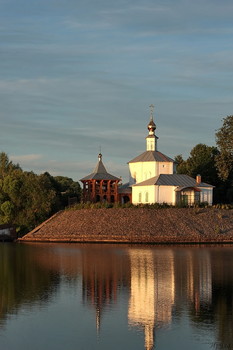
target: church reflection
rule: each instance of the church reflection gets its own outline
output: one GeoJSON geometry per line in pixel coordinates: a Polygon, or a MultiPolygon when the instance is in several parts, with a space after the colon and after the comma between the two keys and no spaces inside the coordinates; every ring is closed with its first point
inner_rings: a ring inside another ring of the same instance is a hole
{"type": "MultiPolygon", "coordinates": [[[[122,248],[116,250],[98,246],[82,250],[81,259],[82,273],[82,293],[83,303],[95,307],[97,332],[100,332],[101,320],[106,308],[117,305],[119,295],[124,291],[128,296],[128,322],[130,327],[142,329],[144,333],[145,350],[154,350],[156,334],[158,330],[171,324],[174,316],[178,318],[188,311],[193,327],[202,327],[202,325],[214,323],[215,306],[222,300],[220,290],[216,290],[216,277],[223,283],[219,274],[213,274],[212,267],[215,263],[214,250],[209,249],[181,248],[168,248],[162,247],[154,249],[146,248],[122,248]]],[[[223,342],[224,333],[220,325],[218,338],[223,342]]],[[[228,329],[229,318],[221,320],[228,329]]],[[[231,338],[232,333],[228,331],[227,342],[231,338]]],[[[227,274],[219,266],[217,270],[221,270],[223,276],[227,274]]],[[[233,280],[228,276],[228,282],[233,280]]],[[[232,305],[232,301],[226,301],[232,305]]]]}
{"type": "MultiPolygon", "coordinates": [[[[130,327],[142,329],[144,333],[144,350],[154,350],[157,331],[172,324],[174,317],[179,318],[184,313],[188,313],[193,326],[198,328],[215,323],[214,316],[217,307],[226,308],[226,301],[232,307],[232,293],[225,302],[221,296],[223,286],[216,289],[218,282],[222,285],[226,275],[227,291],[230,283],[232,292],[232,279],[227,272],[227,267],[218,266],[217,273],[213,274],[212,265],[216,269],[216,263],[215,250],[195,248],[169,248],[161,247],[156,249],[144,248],[122,248],[122,254],[112,254],[113,250],[97,247],[93,249],[88,249],[82,252],[82,283],[83,303],[94,306],[96,314],[96,329],[100,332],[101,318],[105,311],[106,307],[117,304],[119,296],[123,289],[128,293],[128,322],[130,327]]],[[[218,327],[219,331],[215,338],[221,343],[232,343],[232,331],[224,332],[221,323],[228,329],[232,318],[223,317],[218,327]]]]}
{"type": "Polygon", "coordinates": [[[155,328],[161,327],[170,323],[172,315],[172,309],[174,302],[174,294],[175,290],[174,281],[174,265],[173,254],[171,250],[159,251],[155,256],[151,250],[133,249],[129,251],[131,267],[131,275],[130,296],[128,314],[129,324],[132,326],[138,326],[144,328],[145,338],[145,349],[150,350],[154,348],[154,338],[155,328]]]}
{"type": "Polygon", "coordinates": [[[143,329],[145,337],[145,350],[153,349],[154,343],[155,329],[165,326],[171,322],[172,314],[172,310],[174,303],[175,290],[174,267],[174,257],[171,249],[159,251],[154,254],[152,250],[132,248],[126,250],[127,254],[118,255],[120,254],[113,255],[109,250],[101,249],[91,249],[86,251],[83,255],[82,268],[82,280],[83,302],[93,306],[96,311],[96,327],[98,332],[100,331],[101,321],[101,317],[106,307],[117,303],[117,299],[118,293],[122,292],[122,287],[129,292],[128,315],[128,322],[131,327],[138,327],[143,329]]]}
{"type": "Polygon", "coordinates": [[[188,318],[191,327],[197,331],[211,328],[218,345],[233,348],[233,280],[232,269],[233,265],[232,248],[210,247],[166,247],[158,246],[154,247],[103,245],[60,245],[30,246],[19,246],[16,255],[11,246],[2,246],[1,254],[2,260],[0,272],[1,281],[0,296],[1,301],[0,319],[4,320],[13,309],[18,310],[25,303],[32,305],[43,297],[43,303],[49,301],[56,292],[61,284],[67,282],[71,288],[79,288],[80,294],[77,294],[81,303],[95,312],[96,329],[101,338],[101,326],[105,320],[104,316],[108,314],[113,308],[117,308],[123,300],[127,308],[126,312],[129,329],[137,329],[144,333],[144,350],[150,350],[154,349],[159,332],[166,328],[170,328],[184,316],[188,318]],[[20,280],[14,277],[20,275],[20,280]]]}

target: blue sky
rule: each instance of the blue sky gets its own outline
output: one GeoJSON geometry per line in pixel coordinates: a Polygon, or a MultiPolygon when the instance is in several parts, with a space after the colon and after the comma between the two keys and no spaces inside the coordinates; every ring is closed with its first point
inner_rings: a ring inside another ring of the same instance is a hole
{"type": "Polygon", "coordinates": [[[193,147],[199,143],[215,146],[215,132],[222,124],[222,118],[233,113],[233,1],[149,0],[95,0],[0,0],[0,151],[6,152],[13,161],[19,163],[24,170],[31,170],[37,173],[48,171],[53,175],[69,176],[76,180],[90,173],[95,166],[100,146],[103,154],[103,160],[109,172],[126,180],[128,176],[127,162],[145,150],[145,140],[150,112],[149,105],[154,104],[159,150],[171,157],[182,153],[185,159],[193,147]]]}

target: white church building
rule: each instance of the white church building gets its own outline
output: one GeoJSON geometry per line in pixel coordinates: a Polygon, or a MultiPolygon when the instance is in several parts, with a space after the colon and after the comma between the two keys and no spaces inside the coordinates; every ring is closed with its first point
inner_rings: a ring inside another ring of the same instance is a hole
{"type": "Polygon", "coordinates": [[[201,181],[201,175],[197,175],[195,179],[187,175],[177,174],[176,171],[176,164],[174,160],[157,150],[157,142],[158,138],[155,134],[156,126],[153,120],[153,110],[151,110],[150,121],[147,127],[149,132],[146,138],[146,151],[136,157],[128,162],[130,175],[129,183],[119,187],[119,193],[123,199],[124,197],[124,193],[127,194],[132,188],[132,204],[141,204],[166,203],[172,205],[176,205],[180,203],[189,205],[193,205],[196,203],[205,202],[212,206],[213,196],[213,186],[201,181]]]}

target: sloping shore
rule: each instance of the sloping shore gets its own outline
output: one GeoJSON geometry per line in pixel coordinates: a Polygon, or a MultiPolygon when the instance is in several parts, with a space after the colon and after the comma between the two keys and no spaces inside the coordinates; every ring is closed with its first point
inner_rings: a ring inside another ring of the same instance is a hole
{"type": "Polygon", "coordinates": [[[187,208],[183,209],[175,208],[162,209],[128,208],[111,208],[109,209],[94,209],[66,210],[59,212],[27,234],[18,241],[25,242],[29,241],[48,242],[92,242],[125,243],[213,243],[217,242],[222,243],[233,243],[233,210],[226,210],[211,208],[187,208]]]}

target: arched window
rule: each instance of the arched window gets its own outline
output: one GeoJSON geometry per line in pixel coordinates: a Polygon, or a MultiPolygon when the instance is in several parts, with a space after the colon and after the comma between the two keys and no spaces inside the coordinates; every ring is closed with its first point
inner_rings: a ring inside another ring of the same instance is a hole
{"type": "Polygon", "coordinates": [[[130,200],[129,196],[125,195],[125,197],[124,195],[122,199],[124,200],[122,201],[124,204],[129,202],[130,200]]]}
{"type": "Polygon", "coordinates": [[[133,177],[133,179],[135,180],[135,184],[137,181],[136,176],[136,172],[134,172],[133,177]]]}
{"type": "Polygon", "coordinates": [[[142,199],[142,195],[140,191],[139,193],[139,203],[141,203],[142,199]]]}
{"type": "Polygon", "coordinates": [[[145,202],[148,202],[149,200],[148,192],[146,192],[145,195],[145,202]]]}

